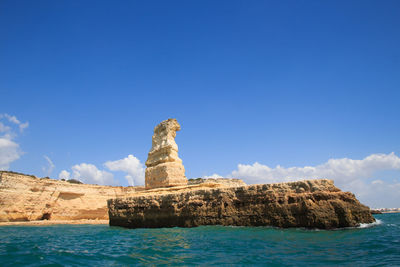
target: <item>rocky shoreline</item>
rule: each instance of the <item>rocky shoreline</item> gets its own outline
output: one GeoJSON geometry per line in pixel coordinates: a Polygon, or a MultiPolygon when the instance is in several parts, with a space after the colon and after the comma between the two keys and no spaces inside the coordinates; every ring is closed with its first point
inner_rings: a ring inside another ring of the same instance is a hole
{"type": "Polygon", "coordinates": [[[112,199],[108,200],[110,226],[120,226],[130,228],[186,227],[193,227],[203,225],[259,226],[272,226],[285,228],[296,227],[327,229],[350,227],[356,227],[363,223],[371,223],[375,221],[368,207],[361,204],[352,193],[342,191],[333,185],[333,181],[324,179],[274,184],[254,185],[236,187],[194,190],[186,192],[176,193],[154,196],[142,196],[112,199]]]}
{"type": "Polygon", "coordinates": [[[74,184],[59,180],[39,178],[30,175],[1,171],[0,176],[0,225],[38,225],[61,224],[107,224],[132,228],[139,227],[170,227],[177,226],[188,227],[213,224],[228,225],[295,227],[330,229],[340,227],[356,226],[361,223],[370,223],[374,221],[369,208],[359,203],[352,193],[339,191],[330,180],[315,180],[265,185],[246,185],[239,179],[197,179],[189,181],[189,185],[145,190],[143,187],[120,187],[74,184]]]}
{"type": "Polygon", "coordinates": [[[0,223],[26,223],[33,221],[39,221],[45,223],[50,223],[54,221],[60,221],[68,223],[83,220],[87,220],[92,223],[98,220],[108,220],[108,215],[107,200],[114,198],[149,195],[155,196],[175,192],[182,192],[206,188],[218,188],[246,184],[242,181],[237,179],[204,179],[196,179],[196,181],[185,186],[181,186],[150,189],[146,191],[144,187],[138,186],[133,187],[111,186],[106,186],[72,183],[64,181],[47,178],[41,178],[31,175],[7,171],[0,171],[0,223]]]}

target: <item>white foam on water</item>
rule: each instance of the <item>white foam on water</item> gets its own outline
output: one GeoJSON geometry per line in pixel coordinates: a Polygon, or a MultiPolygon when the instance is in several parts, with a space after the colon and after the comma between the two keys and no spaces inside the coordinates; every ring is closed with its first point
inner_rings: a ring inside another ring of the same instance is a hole
{"type": "Polygon", "coordinates": [[[359,228],[367,228],[376,226],[382,224],[383,222],[382,220],[376,219],[376,221],[372,223],[361,223],[360,226],[356,227],[359,228]]]}

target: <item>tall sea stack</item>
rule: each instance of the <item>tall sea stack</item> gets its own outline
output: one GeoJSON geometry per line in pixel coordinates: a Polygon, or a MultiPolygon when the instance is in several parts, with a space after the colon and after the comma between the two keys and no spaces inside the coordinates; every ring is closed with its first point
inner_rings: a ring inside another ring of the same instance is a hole
{"type": "Polygon", "coordinates": [[[180,126],[176,119],[169,119],[163,121],[154,128],[154,133],[152,137],[152,148],[148,154],[148,158],[146,162],[145,181],[146,190],[147,189],[176,186],[187,185],[188,181],[185,175],[185,170],[181,160],[178,156],[178,147],[175,141],[176,132],[180,130],[180,126]]]}

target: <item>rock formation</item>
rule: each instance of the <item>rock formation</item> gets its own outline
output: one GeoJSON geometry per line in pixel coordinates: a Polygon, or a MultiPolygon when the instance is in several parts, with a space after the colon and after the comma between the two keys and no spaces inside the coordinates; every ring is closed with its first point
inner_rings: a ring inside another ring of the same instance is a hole
{"type": "Polygon", "coordinates": [[[127,198],[120,198],[108,200],[110,226],[121,226],[131,228],[176,227],[190,227],[202,225],[264,226],[289,227],[298,227],[328,229],[357,226],[361,223],[371,223],[375,221],[368,207],[361,204],[352,193],[342,191],[333,185],[333,181],[322,179],[286,183],[244,186],[226,188],[204,189],[158,195],[146,195],[127,198]]]}
{"type": "Polygon", "coordinates": [[[145,181],[146,189],[175,186],[185,185],[187,184],[187,180],[185,176],[185,170],[181,160],[178,156],[178,147],[175,141],[176,131],[180,131],[180,126],[176,119],[169,119],[164,121],[163,121],[155,127],[153,136],[152,137],[152,148],[148,154],[148,158],[146,162],[145,181]]]}
{"type": "Polygon", "coordinates": [[[48,220],[67,220],[96,219],[101,220],[108,219],[107,199],[128,196],[139,191],[145,189],[142,187],[121,187],[103,186],[83,184],[76,184],[65,181],[43,178],[38,178],[34,176],[4,171],[0,171],[0,222],[17,221],[48,220]]]}
{"type": "Polygon", "coordinates": [[[202,225],[267,226],[288,227],[299,227],[328,229],[357,226],[361,223],[370,223],[375,221],[369,208],[361,204],[352,193],[342,191],[334,186],[333,181],[322,179],[285,183],[247,186],[242,180],[229,178],[217,179],[192,179],[189,183],[185,176],[185,170],[178,156],[178,148],[174,139],[180,127],[176,119],[169,119],[155,126],[151,149],[146,162],[146,189],[142,187],[120,187],[80,184],[4,171],[0,171],[0,222],[7,222],[41,220],[69,220],[94,219],[103,220],[109,218],[109,225],[133,228],[174,227],[190,227],[202,225]]]}
{"type": "Polygon", "coordinates": [[[69,183],[70,182],[45,178],[38,178],[32,175],[26,175],[18,173],[4,171],[0,171],[0,222],[19,222],[40,220],[59,221],[63,223],[84,220],[108,220],[107,200],[111,198],[117,198],[133,196],[157,195],[186,192],[191,190],[213,188],[220,188],[232,186],[239,184],[245,184],[240,180],[234,179],[234,183],[231,178],[224,181],[215,181],[215,179],[205,180],[196,184],[184,186],[163,188],[159,188],[147,190],[143,187],[100,186],[96,185],[69,183]]]}

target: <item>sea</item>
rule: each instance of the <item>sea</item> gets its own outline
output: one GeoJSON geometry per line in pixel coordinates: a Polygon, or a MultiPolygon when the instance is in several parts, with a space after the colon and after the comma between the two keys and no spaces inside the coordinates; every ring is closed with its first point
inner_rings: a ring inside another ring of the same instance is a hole
{"type": "Polygon", "coordinates": [[[161,265],[176,266],[244,266],[248,265],[255,266],[400,266],[400,213],[374,215],[378,222],[354,228],[335,230],[283,229],[267,227],[240,227],[206,226],[191,228],[127,229],[105,225],[61,225],[39,226],[0,226],[0,266],[149,266],[161,265]]]}

